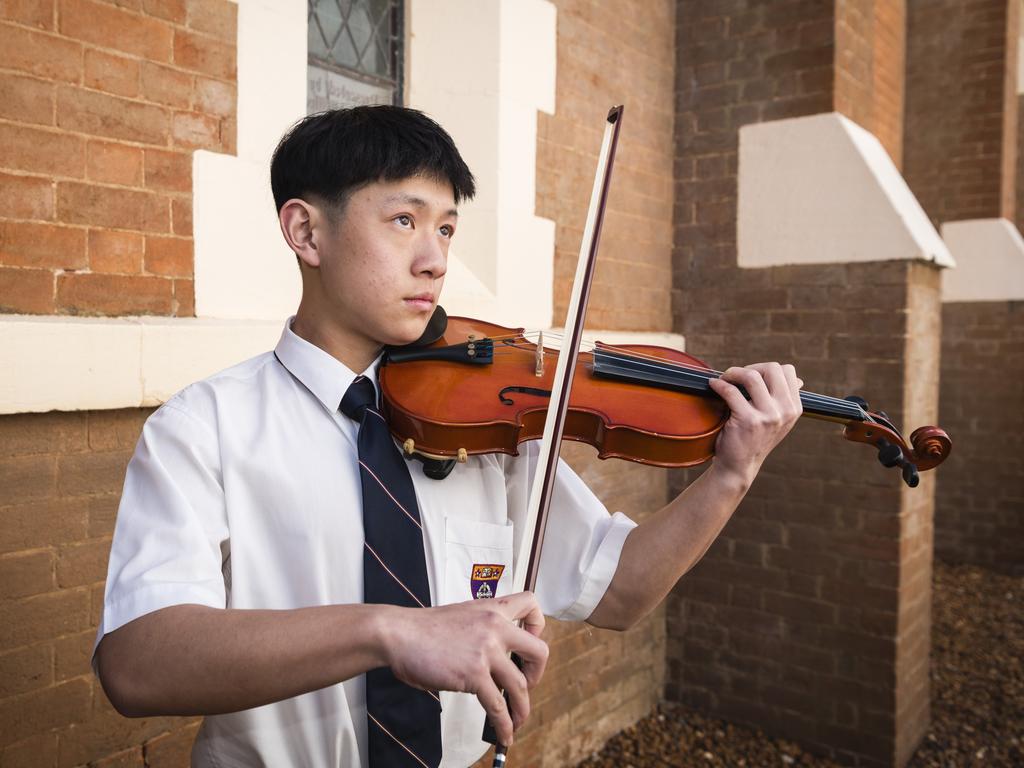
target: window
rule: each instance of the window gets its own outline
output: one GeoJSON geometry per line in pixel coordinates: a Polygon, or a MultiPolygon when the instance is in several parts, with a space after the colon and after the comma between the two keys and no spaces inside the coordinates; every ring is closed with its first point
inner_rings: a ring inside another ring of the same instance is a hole
{"type": "Polygon", "coordinates": [[[307,111],[311,113],[333,108],[363,104],[387,103],[402,104],[403,32],[404,0],[308,0],[308,52],[307,111]]]}

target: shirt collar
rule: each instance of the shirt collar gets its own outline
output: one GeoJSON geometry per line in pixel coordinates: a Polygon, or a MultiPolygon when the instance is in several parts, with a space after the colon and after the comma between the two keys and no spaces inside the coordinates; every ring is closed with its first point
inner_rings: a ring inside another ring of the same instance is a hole
{"type": "MultiPolygon", "coordinates": [[[[275,355],[282,365],[318,399],[329,412],[338,411],[341,400],[357,374],[324,350],[295,334],[291,327],[295,317],[291,316],[286,322],[280,339],[275,349],[275,355]]],[[[360,374],[370,379],[377,389],[376,369],[382,359],[382,353],[360,374]]]]}

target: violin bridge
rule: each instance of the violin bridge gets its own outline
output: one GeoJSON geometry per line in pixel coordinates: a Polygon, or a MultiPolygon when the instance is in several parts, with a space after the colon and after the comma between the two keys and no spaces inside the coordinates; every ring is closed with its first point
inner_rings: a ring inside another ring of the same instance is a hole
{"type": "Polygon", "coordinates": [[[543,331],[540,331],[535,352],[535,377],[542,377],[544,373],[544,358],[543,335],[543,331]]]}

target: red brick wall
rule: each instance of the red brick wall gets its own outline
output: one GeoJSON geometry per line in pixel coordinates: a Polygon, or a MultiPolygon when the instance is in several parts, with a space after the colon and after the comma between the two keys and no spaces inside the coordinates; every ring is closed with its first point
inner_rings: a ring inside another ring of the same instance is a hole
{"type": "Polygon", "coordinates": [[[0,4],[0,312],[90,315],[193,315],[192,205],[191,154],[197,148],[233,153],[235,141],[236,87],[236,4],[223,0],[128,0],[112,3],[89,0],[42,0],[0,4]]]}
{"type": "Polygon", "coordinates": [[[143,767],[181,768],[186,765],[196,722],[177,718],[124,719],[112,709],[88,663],[101,609],[108,552],[125,468],[148,410],[121,411],[8,416],[0,417],[0,597],[0,764],[7,768],[68,768],[81,765],[143,767]]]}
{"type": "Polygon", "coordinates": [[[1015,184],[1017,98],[1015,88],[1018,0],[979,0],[970,4],[954,0],[919,0],[908,4],[907,31],[906,108],[904,176],[926,212],[937,225],[947,221],[1005,216],[1012,219],[1015,213],[1012,189],[1015,184]]]}
{"type": "MultiPolygon", "coordinates": [[[[851,765],[890,765],[904,761],[928,722],[927,671],[930,535],[934,478],[923,477],[920,488],[906,491],[895,472],[880,468],[871,449],[844,442],[833,425],[804,420],[766,464],[746,500],[701,564],[681,582],[668,604],[669,698],[773,730],[851,765]]],[[[810,391],[835,395],[858,394],[908,427],[934,422],[938,368],[938,272],[926,265],[898,262],[740,270],[736,267],[737,131],[745,123],[845,109],[862,121],[876,115],[874,131],[891,134],[894,117],[880,118],[897,88],[839,86],[835,66],[864,78],[897,69],[900,32],[878,13],[869,24],[864,5],[808,2],[749,4],[739,13],[731,3],[682,0],[677,4],[677,107],[676,328],[686,334],[688,350],[719,369],[738,362],[777,359],[795,362],[810,391]],[[699,73],[725,70],[724,82],[702,82],[699,73]]],[[[681,488],[697,473],[684,471],[675,481],[681,488]]]]}
{"type": "Polygon", "coordinates": [[[1019,384],[1024,377],[1024,301],[948,303],[943,306],[942,371],[940,409],[942,424],[954,439],[954,451],[939,477],[936,506],[935,549],[938,556],[950,562],[969,562],[1019,574],[1024,573],[1024,398],[1019,384]]]}
{"type": "Polygon", "coordinates": [[[835,108],[877,136],[898,167],[902,162],[905,46],[905,0],[836,0],[835,35],[835,108]]]}

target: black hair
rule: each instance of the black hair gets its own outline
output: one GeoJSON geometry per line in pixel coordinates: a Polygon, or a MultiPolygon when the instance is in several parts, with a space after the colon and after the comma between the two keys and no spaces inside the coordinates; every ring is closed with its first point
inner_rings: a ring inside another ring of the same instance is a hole
{"type": "Polygon", "coordinates": [[[290,199],[315,196],[342,209],[352,191],[375,181],[395,181],[420,175],[451,183],[456,203],[472,198],[475,192],[474,178],[449,135],[441,126],[418,110],[388,105],[375,105],[333,110],[307,116],[292,127],[279,142],[271,161],[271,183],[277,211],[290,199]]]}

